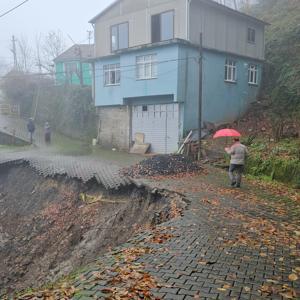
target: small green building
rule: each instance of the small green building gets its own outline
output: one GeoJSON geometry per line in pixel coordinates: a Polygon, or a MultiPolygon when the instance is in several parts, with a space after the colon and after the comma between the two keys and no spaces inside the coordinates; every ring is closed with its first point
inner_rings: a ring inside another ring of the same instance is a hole
{"type": "Polygon", "coordinates": [[[56,84],[60,85],[69,84],[74,85],[91,86],[93,77],[92,70],[92,65],[87,61],[93,57],[94,51],[94,45],[84,44],[76,44],[71,47],[60,55],[54,60],[55,66],[55,72],[56,84]]]}

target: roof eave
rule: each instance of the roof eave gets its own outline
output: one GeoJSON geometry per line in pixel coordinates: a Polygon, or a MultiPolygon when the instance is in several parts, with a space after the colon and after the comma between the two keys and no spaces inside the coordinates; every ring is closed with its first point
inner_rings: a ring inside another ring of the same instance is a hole
{"type": "Polygon", "coordinates": [[[254,22],[259,23],[265,26],[270,25],[272,25],[271,24],[259,19],[248,14],[242,12],[238,10],[236,10],[227,6],[211,0],[200,0],[203,2],[209,5],[215,6],[215,7],[220,9],[225,10],[236,15],[238,15],[241,17],[249,19],[254,22]]]}
{"type": "Polygon", "coordinates": [[[114,6],[119,2],[122,0],[116,0],[108,6],[102,11],[89,21],[89,23],[94,24],[95,24],[95,21],[100,17],[114,6]]]}
{"type": "MultiPolygon", "coordinates": [[[[251,20],[261,24],[265,26],[271,25],[271,24],[259,19],[247,14],[231,8],[227,6],[223,5],[211,0],[207,1],[208,0],[202,0],[203,2],[214,5],[219,8],[222,9],[224,9],[230,12],[241,16],[242,17],[247,18],[251,20]]],[[[122,0],[116,0],[112,3],[97,15],[88,22],[94,25],[98,18],[99,18],[114,6],[119,2],[122,0]]]]}

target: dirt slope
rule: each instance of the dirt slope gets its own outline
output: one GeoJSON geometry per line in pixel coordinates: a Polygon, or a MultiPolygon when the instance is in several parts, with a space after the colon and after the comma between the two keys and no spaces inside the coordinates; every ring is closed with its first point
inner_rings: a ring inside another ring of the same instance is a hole
{"type": "MultiPolygon", "coordinates": [[[[171,202],[163,196],[152,194],[143,189],[133,188],[121,194],[109,195],[94,183],[86,186],[79,182],[65,178],[49,179],[44,179],[27,167],[11,167],[13,168],[0,170],[0,294],[5,291],[14,292],[24,288],[35,287],[69,273],[75,269],[92,261],[109,247],[115,246],[126,241],[140,228],[170,218],[171,202]]],[[[174,200],[180,206],[184,204],[179,200],[174,200]]]]}

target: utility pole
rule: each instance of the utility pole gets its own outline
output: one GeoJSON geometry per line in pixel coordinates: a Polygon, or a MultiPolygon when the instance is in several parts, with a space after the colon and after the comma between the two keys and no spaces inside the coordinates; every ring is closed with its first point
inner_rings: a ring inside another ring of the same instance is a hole
{"type": "Polygon", "coordinates": [[[199,94],[198,113],[198,159],[199,161],[202,155],[202,108],[202,104],[203,98],[202,100],[203,86],[203,35],[204,34],[200,33],[200,37],[199,56],[199,94]]]}
{"type": "Polygon", "coordinates": [[[12,48],[11,50],[13,54],[14,64],[14,69],[17,69],[18,65],[17,56],[16,43],[17,41],[14,35],[12,37],[12,48]]]}
{"type": "Polygon", "coordinates": [[[82,52],[80,46],[81,45],[77,45],[76,51],[79,58],[79,72],[80,86],[83,87],[83,71],[82,56],[82,52]]]}
{"type": "Polygon", "coordinates": [[[87,30],[88,36],[89,45],[91,45],[93,31],[91,30],[87,30]]]}

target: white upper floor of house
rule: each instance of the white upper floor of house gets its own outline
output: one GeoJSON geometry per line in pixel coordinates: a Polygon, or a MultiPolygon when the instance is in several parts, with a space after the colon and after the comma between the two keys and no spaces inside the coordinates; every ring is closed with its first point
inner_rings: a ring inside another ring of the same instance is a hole
{"type": "Polygon", "coordinates": [[[199,44],[201,32],[203,37],[203,47],[207,49],[223,52],[259,60],[264,60],[264,53],[265,49],[264,34],[266,23],[255,18],[210,0],[117,0],[106,9],[99,14],[90,21],[94,25],[95,31],[95,57],[102,57],[111,55],[121,50],[174,39],[181,39],[186,40],[194,44],[199,44]]]}

